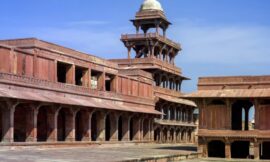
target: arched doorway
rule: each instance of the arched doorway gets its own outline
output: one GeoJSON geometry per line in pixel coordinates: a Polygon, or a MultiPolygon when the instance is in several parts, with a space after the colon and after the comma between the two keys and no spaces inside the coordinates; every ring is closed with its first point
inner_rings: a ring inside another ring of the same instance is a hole
{"type": "Polygon", "coordinates": [[[174,140],[174,129],[172,127],[170,130],[170,142],[173,142],[174,140]]]}
{"type": "Polygon", "coordinates": [[[48,127],[49,129],[48,121],[48,111],[49,107],[43,106],[44,107],[40,107],[38,112],[37,121],[37,141],[39,142],[43,142],[47,141],[48,135],[48,127]]]}
{"type": "Polygon", "coordinates": [[[123,120],[121,115],[118,119],[118,141],[122,141],[123,137],[123,120]]]}
{"type": "Polygon", "coordinates": [[[134,126],[133,123],[134,125],[133,118],[134,117],[132,117],[129,122],[129,140],[132,141],[134,140],[134,135],[135,137],[134,132],[135,134],[134,130],[134,126]]]}
{"type": "Polygon", "coordinates": [[[149,122],[151,121],[148,119],[144,119],[143,122],[143,139],[145,140],[149,140],[150,126],[149,122]]]}
{"type": "Polygon", "coordinates": [[[154,131],[154,141],[159,142],[161,141],[160,137],[161,139],[160,135],[160,131],[161,132],[160,128],[156,128],[154,131]]]}
{"type": "Polygon", "coordinates": [[[162,140],[164,143],[167,142],[168,138],[168,132],[167,128],[164,128],[163,131],[163,135],[162,139],[164,140],[162,140]]]}
{"type": "Polygon", "coordinates": [[[232,120],[231,127],[232,125],[232,130],[249,130],[249,112],[251,108],[252,107],[254,106],[253,103],[247,100],[237,100],[232,106],[232,113],[231,118],[232,116],[232,120]]]}
{"type": "Polygon", "coordinates": [[[249,155],[250,146],[250,142],[248,141],[236,141],[232,143],[231,146],[231,154],[232,158],[237,158],[246,159],[250,154],[249,155]]]}
{"type": "Polygon", "coordinates": [[[14,142],[26,142],[28,138],[29,138],[29,142],[30,141],[34,139],[30,138],[29,137],[33,135],[34,123],[34,109],[30,107],[32,106],[28,104],[20,104],[15,108],[14,117],[14,142]]]}
{"type": "Polygon", "coordinates": [[[76,141],[81,141],[89,139],[89,132],[88,134],[89,126],[89,112],[85,110],[81,110],[76,113],[75,122],[75,137],[76,141]]]}
{"type": "Polygon", "coordinates": [[[225,143],[221,141],[217,141],[219,140],[215,141],[212,141],[208,143],[208,157],[223,158],[225,158],[225,143]]]}
{"type": "Polygon", "coordinates": [[[111,116],[109,114],[106,116],[105,123],[105,139],[106,141],[110,141],[111,135],[111,116]]]}
{"type": "Polygon", "coordinates": [[[57,118],[57,140],[59,141],[74,140],[72,137],[71,133],[73,130],[72,124],[73,120],[73,115],[70,109],[71,108],[61,108],[58,113],[57,118]]]}
{"type": "Polygon", "coordinates": [[[95,112],[92,114],[91,121],[91,141],[97,141],[98,134],[97,123],[97,112],[95,112]]]}

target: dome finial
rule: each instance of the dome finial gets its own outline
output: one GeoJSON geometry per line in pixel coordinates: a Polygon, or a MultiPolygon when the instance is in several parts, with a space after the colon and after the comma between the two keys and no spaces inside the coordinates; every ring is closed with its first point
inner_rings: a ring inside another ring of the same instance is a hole
{"type": "Polygon", "coordinates": [[[140,11],[149,10],[158,10],[163,11],[163,9],[160,3],[161,2],[159,2],[156,0],[144,0],[143,4],[141,6],[140,11]]]}

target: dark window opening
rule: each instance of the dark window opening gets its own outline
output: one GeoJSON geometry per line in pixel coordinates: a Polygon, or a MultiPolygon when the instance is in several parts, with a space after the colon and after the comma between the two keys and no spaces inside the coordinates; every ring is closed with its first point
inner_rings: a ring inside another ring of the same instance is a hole
{"type": "Polygon", "coordinates": [[[58,82],[63,83],[70,83],[68,80],[68,79],[69,75],[68,77],[70,70],[71,72],[72,65],[59,62],[57,64],[57,78],[58,82]]]}
{"type": "Polygon", "coordinates": [[[79,86],[87,86],[87,69],[85,68],[79,67],[75,67],[75,84],[79,86]]]}
{"type": "Polygon", "coordinates": [[[113,91],[113,86],[114,88],[113,83],[114,85],[114,80],[115,76],[106,74],[105,83],[105,87],[106,91],[113,91]]]}

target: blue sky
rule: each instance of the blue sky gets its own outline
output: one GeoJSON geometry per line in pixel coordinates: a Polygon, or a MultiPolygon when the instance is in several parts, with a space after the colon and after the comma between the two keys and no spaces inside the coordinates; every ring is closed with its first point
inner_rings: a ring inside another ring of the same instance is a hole
{"type": "MultiPolygon", "coordinates": [[[[168,36],[172,39],[182,44],[183,50],[176,59],[177,66],[182,68],[184,75],[192,79],[191,81],[186,81],[183,86],[183,90],[186,92],[196,91],[197,77],[204,76],[231,75],[265,75],[270,74],[270,7],[270,0],[264,0],[160,0],[166,13],[167,17],[173,24],[168,31],[168,36]]],[[[135,14],[143,0],[106,0],[102,1],[84,0],[1,0],[0,21],[0,39],[28,37],[35,37],[62,45],[105,58],[115,58],[126,57],[126,50],[120,40],[121,33],[134,33],[135,30],[129,20],[134,18],[135,14]]]]}

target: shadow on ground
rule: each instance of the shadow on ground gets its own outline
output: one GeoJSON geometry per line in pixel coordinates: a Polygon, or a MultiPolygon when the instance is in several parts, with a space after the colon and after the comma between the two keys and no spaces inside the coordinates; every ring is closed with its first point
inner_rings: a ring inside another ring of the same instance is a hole
{"type": "Polygon", "coordinates": [[[197,152],[197,147],[193,146],[177,146],[173,147],[160,147],[155,149],[171,150],[187,151],[189,151],[197,152]]]}

